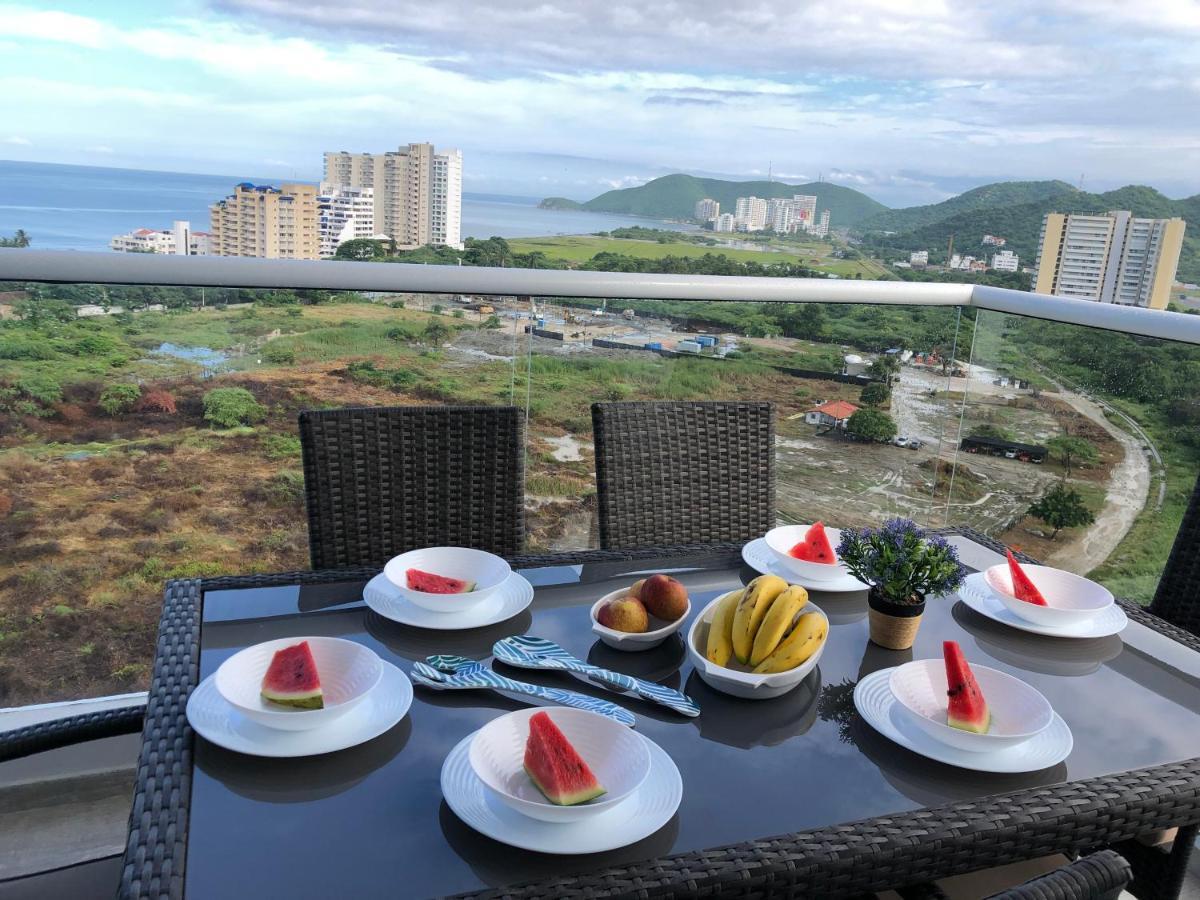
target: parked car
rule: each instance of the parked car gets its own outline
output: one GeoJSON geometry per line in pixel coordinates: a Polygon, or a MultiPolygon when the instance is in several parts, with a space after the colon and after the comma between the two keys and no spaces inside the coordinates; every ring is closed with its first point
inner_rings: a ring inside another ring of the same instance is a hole
{"type": "Polygon", "coordinates": [[[892,440],[894,444],[899,447],[904,447],[908,446],[909,442],[909,438],[902,436],[898,436],[892,440]]]}
{"type": "Polygon", "coordinates": [[[1010,459],[1017,459],[1018,451],[1014,449],[1010,449],[1004,452],[1005,458],[1010,459]]]}
{"type": "Polygon", "coordinates": [[[908,449],[913,450],[919,450],[922,446],[922,442],[918,439],[910,439],[907,444],[908,449]]]}

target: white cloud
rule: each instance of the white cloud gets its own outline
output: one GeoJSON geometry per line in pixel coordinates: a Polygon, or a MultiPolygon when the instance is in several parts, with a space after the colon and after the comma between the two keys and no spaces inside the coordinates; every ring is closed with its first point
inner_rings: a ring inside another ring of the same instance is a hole
{"type": "Polygon", "coordinates": [[[111,146],[105,145],[94,145],[85,148],[87,152],[96,154],[109,155],[113,154],[115,151],[111,146]]]}
{"type": "Polygon", "coordinates": [[[28,139],[20,136],[10,136],[0,141],[0,143],[7,145],[20,146],[31,146],[32,142],[28,139]]]}

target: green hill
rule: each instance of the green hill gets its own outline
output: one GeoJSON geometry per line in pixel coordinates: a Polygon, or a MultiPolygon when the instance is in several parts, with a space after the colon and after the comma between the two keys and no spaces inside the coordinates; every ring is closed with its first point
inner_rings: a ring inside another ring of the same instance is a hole
{"type": "Polygon", "coordinates": [[[1034,202],[1075,192],[1075,188],[1063,181],[1046,181],[1000,182],[978,187],[936,204],[883,211],[858,224],[859,231],[880,230],[907,231],[947,219],[959,214],[976,210],[1034,202]]]}
{"type": "Polygon", "coordinates": [[[555,210],[578,210],[582,208],[582,204],[574,200],[563,197],[548,197],[539,202],[538,206],[539,208],[555,210]]]}
{"type": "MultiPolygon", "coordinates": [[[[897,234],[885,235],[873,230],[881,217],[874,217],[862,226],[864,244],[894,256],[912,250],[929,249],[932,260],[943,261],[950,236],[954,235],[956,251],[981,256],[993,250],[982,245],[982,236],[987,233],[1007,237],[1007,248],[1019,254],[1023,265],[1033,265],[1036,261],[1041,223],[1046,212],[1079,213],[1101,213],[1114,209],[1128,209],[1138,216],[1161,218],[1177,216],[1184,218],[1187,224],[1178,270],[1178,279],[1189,282],[1200,281],[1200,195],[1180,200],[1172,200],[1150,187],[1133,185],[1098,194],[1069,189],[1030,201],[991,206],[974,206],[954,212],[939,220],[930,220],[928,211],[951,204],[953,200],[933,206],[894,211],[902,213],[924,210],[913,218],[922,224],[907,228],[896,228],[897,234]]],[[[1026,182],[1021,185],[1054,185],[1062,182],[1026,182]]],[[[976,191],[999,186],[989,185],[976,191]]]]}
{"type": "Polygon", "coordinates": [[[828,183],[788,184],[775,181],[729,181],[674,174],[655,179],[638,187],[610,191],[574,207],[562,205],[562,198],[548,198],[539,204],[546,208],[579,208],[590,211],[642,216],[664,219],[691,219],[696,201],[710,197],[720,203],[722,211],[732,212],[737,198],[750,195],[767,198],[791,197],[795,194],[810,194],[818,197],[818,210],[829,209],[831,213],[831,225],[836,228],[854,226],[871,216],[886,209],[882,204],[855,190],[828,183]]]}

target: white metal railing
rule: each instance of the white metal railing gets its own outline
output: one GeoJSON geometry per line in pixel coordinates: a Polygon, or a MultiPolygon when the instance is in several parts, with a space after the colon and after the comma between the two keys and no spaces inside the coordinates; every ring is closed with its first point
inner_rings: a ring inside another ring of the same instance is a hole
{"type": "Polygon", "coordinates": [[[377,263],[31,250],[0,248],[0,281],[181,286],[312,289],[414,293],[755,302],[810,302],[972,307],[1200,345],[1200,316],[1113,305],[980,285],[829,279],[656,274],[377,263]]]}

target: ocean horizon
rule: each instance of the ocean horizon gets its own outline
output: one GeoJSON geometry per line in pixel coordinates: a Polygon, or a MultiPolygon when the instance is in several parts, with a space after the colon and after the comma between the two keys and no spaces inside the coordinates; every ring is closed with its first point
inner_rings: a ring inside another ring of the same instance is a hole
{"type": "MultiPolygon", "coordinates": [[[[24,229],[35,249],[108,250],[111,237],[141,228],[169,229],[174,220],[189,220],[194,230],[209,230],[209,205],[227,196],[240,181],[277,185],[284,179],[243,177],[0,160],[0,237],[24,229]]],[[[483,238],[496,236],[508,238],[590,233],[639,224],[675,230],[690,230],[690,226],[645,218],[570,210],[539,210],[539,198],[515,195],[463,192],[462,237],[483,238]]],[[[309,183],[308,179],[285,179],[309,183]]]]}

